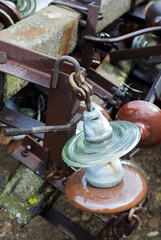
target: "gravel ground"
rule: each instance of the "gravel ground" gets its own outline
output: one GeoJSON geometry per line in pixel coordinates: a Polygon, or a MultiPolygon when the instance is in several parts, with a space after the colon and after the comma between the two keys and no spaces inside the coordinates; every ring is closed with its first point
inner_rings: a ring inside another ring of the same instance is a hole
{"type": "MultiPolygon", "coordinates": [[[[161,182],[161,170],[160,166],[161,156],[161,145],[160,145],[152,149],[142,150],[134,156],[131,160],[136,162],[141,165],[147,174],[149,185],[148,194],[149,192],[149,199],[147,205],[143,208],[143,212],[141,216],[141,224],[135,232],[129,237],[124,237],[121,239],[140,240],[151,240],[160,240],[161,238],[161,182]]],[[[10,219],[8,214],[4,209],[0,209],[0,239],[9,240],[15,240],[24,239],[33,240],[37,239],[42,240],[52,240],[50,239],[61,240],[70,239],[70,238],[39,216],[22,230],[20,230],[20,226],[17,222],[10,219]]],[[[103,226],[103,223],[96,217],[91,214],[77,209],[70,204],[66,199],[64,195],[61,195],[59,199],[55,204],[55,208],[75,222],[82,227],[90,232],[90,233],[95,235],[103,226]]],[[[8,176],[15,167],[18,162],[12,158],[5,153],[5,146],[10,139],[1,136],[0,142],[1,142],[0,148],[1,152],[0,159],[0,175],[4,175],[8,176]]]]}

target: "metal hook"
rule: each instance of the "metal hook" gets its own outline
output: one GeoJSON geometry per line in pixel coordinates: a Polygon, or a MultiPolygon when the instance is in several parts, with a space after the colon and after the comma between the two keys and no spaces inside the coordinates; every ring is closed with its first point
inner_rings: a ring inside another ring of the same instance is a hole
{"type": "Polygon", "coordinates": [[[63,56],[58,59],[57,60],[54,66],[53,75],[52,74],[51,84],[51,88],[56,88],[57,86],[58,80],[59,70],[61,63],[65,61],[69,62],[73,64],[75,68],[75,77],[74,75],[76,82],[79,82],[80,80],[80,67],[81,69],[80,65],[77,60],[70,56],[63,56]]]}

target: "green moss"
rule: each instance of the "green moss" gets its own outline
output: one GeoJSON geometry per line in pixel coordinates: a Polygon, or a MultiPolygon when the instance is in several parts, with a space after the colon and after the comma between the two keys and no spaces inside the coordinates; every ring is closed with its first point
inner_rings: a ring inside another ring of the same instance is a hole
{"type": "MultiPolygon", "coordinates": [[[[44,196],[45,192],[41,193],[39,193],[39,188],[43,185],[44,181],[41,177],[34,173],[29,169],[22,165],[16,170],[16,171],[14,175],[10,181],[7,184],[3,193],[0,198],[0,207],[4,207],[9,213],[10,217],[11,215],[14,220],[15,218],[21,223],[26,224],[31,221],[32,217],[33,219],[33,214],[36,208],[44,196]],[[17,179],[21,179],[17,185],[14,189],[10,194],[8,192],[17,180],[17,179]]],[[[51,194],[55,191],[53,187],[49,185],[48,186],[48,192],[51,192],[51,194]]],[[[44,207],[43,205],[42,208],[44,207]]]]}
{"type": "Polygon", "coordinates": [[[28,82],[16,77],[9,75],[7,75],[5,86],[5,90],[4,99],[6,100],[18,92],[21,88],[25,87],[28,83],[28,82]]]}

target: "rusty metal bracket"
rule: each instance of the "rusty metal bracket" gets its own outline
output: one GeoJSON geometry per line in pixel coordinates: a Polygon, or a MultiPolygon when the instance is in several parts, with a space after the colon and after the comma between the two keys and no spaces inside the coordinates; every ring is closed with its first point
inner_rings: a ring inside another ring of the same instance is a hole
{"type": "MultiPolygon", "coordinates": [[[[5,124],[10,127],[17,128],[24,128],[39,127],[43,127],[46,125],[42,122],[38,121],[23,114],[12,110],[5,107],[4,107],[2,111],[0,113],[0,122],[4,123],[5,124]]],[[[32,134],[36,137],[42,140],[44,139],[44,134],[32,134]]]]}
{"type": "MultiPolygon", "coordinates": [[[[44,151],[42,146],[35,140],[31,137],[30,136],[26,136],[23,141],[22,144],[10,155],[25,165],[34,172],[39,175],[43,178],[45,179],[46,173],[45,174],[46,168],[45,163],[43,157],[43,153],[44,151]],[[30,149],[27,155],[23,155],[24,150],[26,149],[29,144],[30,148],[30,149]]],[[[64,192],[64,187],[63,180],[67,177],[64,177],[64,179],[58,180],[48,179],[47,181],[57,188],[61,191],[64,192]]]]}
{"type": "MultiPolygon", "coordinates": [[[[51,74],[57,59],[37,52],[28,50],[3,41],[0,41],[0,52],[3,52],[8,57],[6,57],[4,62],[0,64],[0,71],[28,81],[29,82],[34,83],[47,88],[50,88],[51,74]]],[[[67,62],[63,62],[60,67],[60,75],[64,76],[65,74],[69,74],[75,71],[73,65],[67,62]]],[[[84,73],[85,69],[81,68],[81,72],[84,76],[84,73]]]]}
{"type": "MultiPolygon", "coordinates": [[[[95,36],[96,32],[96,27],[98,19],[98,15],[100,10],[100,6],[96,5],[89,5],[89,10],[87,20],[86,27],[84,35],[90,35],[95,36]]],[[[85,40],[85,43],[83,51],[81,65],[86,68],[89,69],[91,64],[93,53],[94,43],[92,43],[88,41],[85,40]]]]}

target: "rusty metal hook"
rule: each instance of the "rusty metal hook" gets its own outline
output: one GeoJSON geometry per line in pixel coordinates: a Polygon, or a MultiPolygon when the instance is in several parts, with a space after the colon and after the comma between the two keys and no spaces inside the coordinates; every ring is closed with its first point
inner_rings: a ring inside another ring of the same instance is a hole
{"type": "Polygon", "coordinates": [[[58,80],[59,70],[61,63],[63,63],[65,61],[69,62],[73,64],[75,68],[75,75],[74,75],[76,82],[79,82],[80,80],[80,70],[81,68],[79,62],[77,60],[70,56],[63,56],[59,58],[58,58],[54,66],[53,74],[51,80],[51,86],[52,88],[56,88],[57,86],[58,80]]]}
{"type": "Polygon", "coordinates": [[[79,85],[76,84],[78,83],[76,83],[74,78],[75,74],[76,73],[71,73],[69,77],[69,81],[71,86],[72,86],[74,93],[77,94],[77,98],[81,101],[83,101],[84,100],[88,111],[91,111],[92,110],[90,97],[93,93],[93,88],[90,84],[85,81],[84,77],[80,74],[80,78],[79,85]]]}
{"type": "Polygon", "coordinates": [[[60,65],[64,60],[73,64],[75,68],[75,72],[71,73],[69,77],[69,82],[72,87],[75,95],[76,93],[78,98],[80,101],[85,101],[87,108],[88,111],[91,111],[91,104],[90,97],[93,93],[93,88],[90,84],[86,82],[84,78],[80,73],[80,69],[81,69],[80,65],[77,60],[72,57],[68,56],[63,56],[58,59],[57,60],[55,64],[51,81],[51,88],[56,88],[58,83],[58,78],[60,65]]]}

